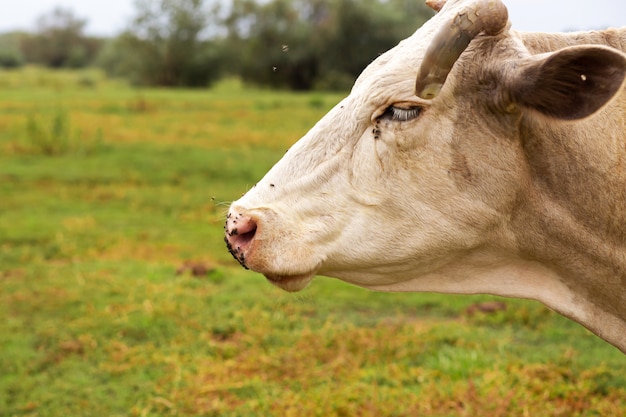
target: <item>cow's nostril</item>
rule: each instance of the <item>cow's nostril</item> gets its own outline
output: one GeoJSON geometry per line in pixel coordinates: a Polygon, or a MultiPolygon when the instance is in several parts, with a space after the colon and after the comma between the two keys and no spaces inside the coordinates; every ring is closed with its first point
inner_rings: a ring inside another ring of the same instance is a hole
{"type": "Polygon", "coordinates": [[[235,239],[239,247],[247,247],[250,242],[254,237],[256,233],[257,227],[256,223],[251,218],[246,224],[244,228],[238,229],[238,233],[235,239]]]}

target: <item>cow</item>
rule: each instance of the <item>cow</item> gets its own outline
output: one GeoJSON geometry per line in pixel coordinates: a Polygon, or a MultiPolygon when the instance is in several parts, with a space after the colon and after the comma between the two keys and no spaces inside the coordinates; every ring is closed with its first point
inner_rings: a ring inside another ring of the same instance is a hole
{"type": "Polygon", "coordinates": [[[316,123],[255,186],[231,205],[225,224],[225,239],[230,252],[245,267],[265,275],[270,282],[287,291],[300,291],[317,275],[331,276],[355,285],[379,291],[419,291],[464,294],[482,293],[537,300],[579,323],[626,354],[626,28],[584,32],[546,34],[512,31],[505,5],[499,0],[451,0],[430,2],[439,12],[408,38],[373,61],[357,79],[349,94],[316,123]]]}

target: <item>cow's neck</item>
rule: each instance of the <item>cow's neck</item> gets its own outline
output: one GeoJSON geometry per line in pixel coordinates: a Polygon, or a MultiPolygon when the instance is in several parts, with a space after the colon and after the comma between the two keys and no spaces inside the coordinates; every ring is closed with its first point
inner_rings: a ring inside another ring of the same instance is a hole
{"type": "Polygon", "coordinates": [[[603,230],[595,230],[583,220],[574,216],[568,207],[556,201],[540,189],[530,191],[521,205],[523,213],[516,213],[513,221],[515,226],[516,241],[521,258],[531,262],[536,262],[545,267],[546,271],[523,268],[523,271],[530,271],[530,277],[523,277],[535,283],[539,279],[544,279],[545,283],[535,287],[546,291],[546,294],[530,297],[543,301],[550,307],[584,325],[604,339],[610,341],[626,353],[626,299],[616,288],[626,288],[626,247],[623,242],[617,244],[604,239],[603,230]]]}
{"type": "Polygon", "coordinates": [[[518,208],[512,217],[516,242],[521,253],[527,259],[536,260],[553,271],[578,299],[575,303],[585,306],[584,319],[578,319],[597,333],[602,333],[602,327],[608,323],[622,328],[623,339],[621,349],[626,351],[626,300],[615,288],[626,287],[626,113],[626,93],[622,92],[609,107],[586,119],[574,122],[559,122],[532,115],[522,122],[521,133],[528,172],[528,185],[521,194],[518,208]]]}
{"type": "Polygon", "coordinates": [[[533,54],[543,53],[557,50],[565,47],[577,45],[588,44],[606,45],[626,52],[626,28],[619,29],[610,29],[599,31],[578,32],[566,33],[548,33],[518,32],[528,50],[533,54]]]}

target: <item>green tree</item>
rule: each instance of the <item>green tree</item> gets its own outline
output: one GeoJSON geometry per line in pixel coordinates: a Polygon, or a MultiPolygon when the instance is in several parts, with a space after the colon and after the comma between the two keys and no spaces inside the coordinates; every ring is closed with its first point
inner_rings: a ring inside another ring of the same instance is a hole
{"type": "Polygon", "coordinates": [[[238,51],[230,56],[231,67],[236,68],[245,80],[261,84],[296,89],[324,88],[329,89],[346,89],[352,84],[355,78],[371,61],[417,29],[433,13],[426,7],[407,0],[276,0],[260,3],[250,0],[234,0],[232,9],[225,22],[229,51],[238,51]]]}
{"type": "Polygon", "coordinates": [[[317,57],[310,40],[313,28],[303,15],[302,11],[303,1],[277,0],[266,3],[258,3],[248,0],[235,0],[230,13],[225,22],[228,35],[229,54],[227,60],[230,69],[235,69],[244,79],[255,83],[277,87],[285,87],[298,90],[311,89],[317,76],[317,57]]]}
{"type": "Polygon", "coordinates": [[[81,67],[89,64],[95,56],[101,43],[99,39],[87,37],[84,33],[84,29],[87,22],[86,19],[76,17],[71,10],[58,7],[50,12],[42,15],[36,20],[36,33],[23,37],[21,49],[26,61],[40,64],[55,68],[64,67],[81,67]]]}
{"type": "Polygon", "coordinates": [[[210,5],[204,2],[212,0],[135,0],[136,14],[127,31],[106,45],[98,61],[111,74],[130,78],[134,83],[167,86],[205,86],[223,74],[242,76],[245,81],[268,86],[301,90],[316,88],[329,89],[346,89],[371,61],[409,35],[432,14],[425,6],[412,0],[232,0],[227,8],[219,9],[215,0],[210,5]]]}
{"type": "Polygon", "coordinates": [[[206,86],[218,76],[220,70],[217,43],[209,39],[210,18],[216,14],[216,8],[209,9],[202,0],[135,0],[136,14],[129,28],[106,47],[99,61],[110,74],[129,76],[137,84],[168,86],[206,86]]]}

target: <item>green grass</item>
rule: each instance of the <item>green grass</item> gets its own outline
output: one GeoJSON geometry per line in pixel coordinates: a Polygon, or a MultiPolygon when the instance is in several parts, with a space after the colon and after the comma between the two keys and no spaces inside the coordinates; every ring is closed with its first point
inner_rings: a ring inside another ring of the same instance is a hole
{"type": "Polygon", "coordinates": [[[574,323],[531,301],[505,300],[508,309],[491,314],[468,314],[466,308],[494,297],[375,293],[321,277],[302,293],[286,294],[268,284],[260,275],[239,268],[223,247],[222,228],[227,204],[253,185],[299,136],[341,98],[337,95],[288,93],[251,90],[231,81],[208,91],[133,90],[94,73],[48,72],[30,68],[22,72],[0,73],[0,389],[0,416],[623,416],[626,412],[626,358],[618,351],[574,323]],[[204,264],[207,272],[194,277],[185,264],[204,264]]]}

